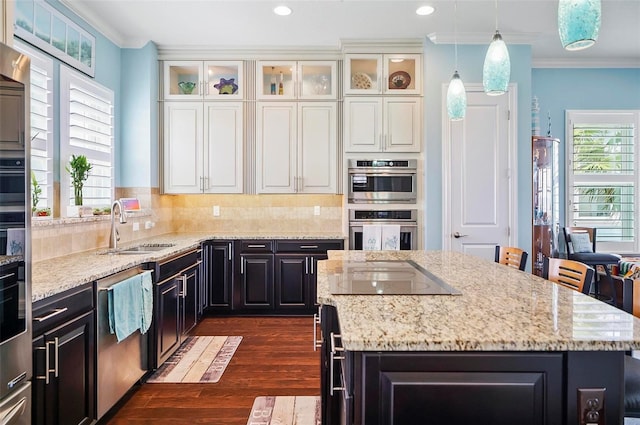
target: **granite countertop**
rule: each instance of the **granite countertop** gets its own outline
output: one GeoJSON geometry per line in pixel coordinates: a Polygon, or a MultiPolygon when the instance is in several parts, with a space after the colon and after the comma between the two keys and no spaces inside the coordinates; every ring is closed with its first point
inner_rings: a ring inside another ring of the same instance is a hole
{"type": "Polygon", "coordinates": [[[189,233],[171,233],[129,243],[122,244],[119,248],[123,248],[145,244],[174,244],[174,246],[147,254],[138,254],[120,255],[104,254],[108,249],[98,249],[42,261],[34,262],[32,266],[32,301],[35,302],[51,296],[141,264],[147,262],[156,261],[199,246],[201,242],[209,240],[274,239],[344,239],[343,235],[324,233],[309,235],[273,233],[235,233],[231,234],[189,233]]]}
{"type": "Polygon", "coordinates": [[[535,276],[494,262],[455,252],[433,251],[329,251],[329,260],[318,261],[318,303],[336,306],[344,348],[350,351],[592,351],[608,350],[622,351],[640,348],[640,319],[593,298],[535,276]],[[329,287],[330,275],[341,274],[346,263],[375,260],[412,260],[459,291],[462,295],[331,295],[329,287]]]}
{"type": "Polygon", "coordinates": [[[23,261],[23,256],[21,255],[13,255],[9,256],[5,255],[0,255],[0,266],[6,265],[18,262],[23,261]]]}

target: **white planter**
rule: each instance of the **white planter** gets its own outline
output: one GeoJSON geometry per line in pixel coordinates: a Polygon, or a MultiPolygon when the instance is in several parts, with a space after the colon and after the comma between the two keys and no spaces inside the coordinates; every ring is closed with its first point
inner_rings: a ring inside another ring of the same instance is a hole
{"type": "Polygon", "coordinates": [[[83,217],[92,216],[93,214],[93,208],[88,206],[67,206],[67,217],[83,217]]]}

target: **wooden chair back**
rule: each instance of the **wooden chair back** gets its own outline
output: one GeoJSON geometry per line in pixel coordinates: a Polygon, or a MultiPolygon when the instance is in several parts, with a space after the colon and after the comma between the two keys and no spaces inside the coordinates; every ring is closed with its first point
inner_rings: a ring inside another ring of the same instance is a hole
{"type": "Polygon", "coordinates": [[[506,247],[497,245],[495,249],[495,262],[509,266],[517,268],[522,271],[524,271],[526,264],[528,253],[520,248],[514,247],[506,247]]]}
{"type": "Polygon", "coordinates": [[[557,258],[545,258],[544,262],[543,273],[544,278],[572,289],[588,295],[590,289],[590,285],[593,279],[594,269],[583,263],[577,261],[557,258]]]}
{"type": "Polygon", "coordinates": [[[566,249],[568,254],[573,254],[573,250],[570,244],[571,242],[571,234],[580,233],[587,233],[591,242],[592,246],[592,250],[595,254],[596,250],[596,228],[586,227],[564,227],[563,230],[565,238],[566,249]]]}

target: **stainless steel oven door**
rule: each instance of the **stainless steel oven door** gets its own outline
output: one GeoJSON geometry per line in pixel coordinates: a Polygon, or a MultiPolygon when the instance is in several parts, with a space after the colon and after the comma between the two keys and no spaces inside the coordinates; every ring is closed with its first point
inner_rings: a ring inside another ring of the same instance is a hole
{"type": "Polygon", "coordinates": [[[0,423],[10,425],[31,425],[31,382],[26,382],[14,393],[10,396],[0,401],[0,423]]]}
{"type": "Polygon", "coordinates": [[[404,172],[372,172],[362,173],[349,171],[349,191],[348,195],[350,203],[415,203],[417,198],[416,183],[416,174],[404,172]]]}
{"type": "Polygon", "coordinates": [[[26,179],[24,158],[10,158],[2,157],[0,160],[0,206],[11,206],[24,205],[26,194],[26,179]]]}
{"type": "MultiPolygon", "coordinates": [[[[413,250],[417,249],[417,224],[413,224],[405,223],[400,226],[400,250],[413,250]]],[[[379,221],[374,222],[360,222],[356,224],[350,224],[350,229],[349,246],[351,250],[362,250],[363,245],[362,242],[362,226],[366,224],[373,224],[377,225],[386,224],[396,224],[398,223],[391,222],[383,223],[379,221]]]]}

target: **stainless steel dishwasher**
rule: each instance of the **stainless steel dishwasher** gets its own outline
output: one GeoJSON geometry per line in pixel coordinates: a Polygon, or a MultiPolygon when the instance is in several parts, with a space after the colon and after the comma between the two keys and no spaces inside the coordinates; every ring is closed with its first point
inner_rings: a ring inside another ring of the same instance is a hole
{"type": "Polygon", "coordinates": [[[146,272],[140,266],[104,278],[97,281],[97,415],[98,420],[125,395],[145,373],[148,369],[148,349],[147,334],[141,334],[139,329],[125,339],[118,343],[116,335],[110,333],[108,309],[108,291],[111,286],[128,278],[146,272]]]}

